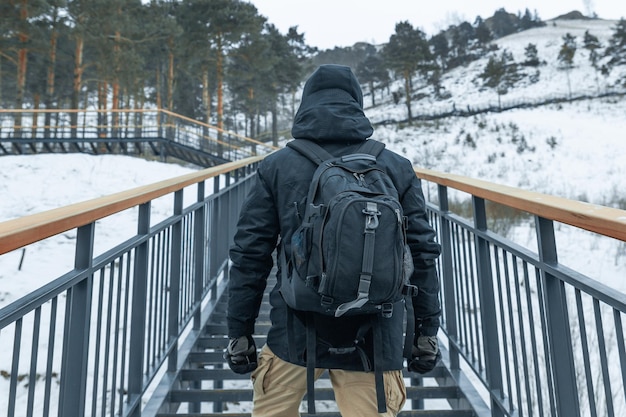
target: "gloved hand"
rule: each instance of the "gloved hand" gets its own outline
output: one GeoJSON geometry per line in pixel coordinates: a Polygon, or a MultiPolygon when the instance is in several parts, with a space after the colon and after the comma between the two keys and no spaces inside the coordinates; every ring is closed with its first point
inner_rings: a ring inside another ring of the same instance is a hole
{"type": "Polygon", "coordinates": [[[231,338],[224,353],[224,358],[233,372],[240,374],[245,374],[251,372],[257,368],[257,355],[256,346],[252,336],[242,336],[238,338],[231,338]]]}
{"type": "Polygon", "coordinates": [[[436,336],[419,336],[415,344],[412,349],[412,358],[408,364],[408,370],[422,374],[432,371],[441,357],[438,344],[438,340],[436,336]]]}

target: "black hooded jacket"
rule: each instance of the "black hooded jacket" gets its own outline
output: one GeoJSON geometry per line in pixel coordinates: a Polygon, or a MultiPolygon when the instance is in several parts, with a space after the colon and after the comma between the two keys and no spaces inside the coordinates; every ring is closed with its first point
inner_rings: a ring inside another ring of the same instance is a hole
{"type": "MultiPolygon", "coordinates": [[[[252,334],[268,277],[273,266],[273,254],[281,239],[288,243],[299,224],[299,216],[303,213],[307,191],[316,165],[294,150],[286,147],[265,158],[258,170],[255,184],[244,203],[230,255],[232,263],[230,271],[228,319],[229,337],[238,337],[252,334]]],[[[359,84],[349,67],[334,65],[323,65],[314,72],[305,85],[300,106],[291,129],[293,137],[315,141],[335,156],[353,153],[374,131],[362,108],[363,98],[359,84]]],[[[384,150],[378,158],[397,188],[405,214],[408,218],[408,241],[416,268],[410,281],[419,288],[419,293],[413,300],[418,327],[417,334],[435,335],[439,327],[440,305],[438,295],[439,283],[434,260],[439,256],[440,248],[434,239],[436,235],[428,222],[421,184],[408,160],[388,150],[384,150]]],[[[280,294],[280,270],[276,276],[277,282],[270,295],[272,325],[267,337],[267,343],[274,353],[283,360],[305,366],[306,335],[302,318],[296,313],[288,320],[291,313],[280,294]],[[290,357],[290,349],[298,354],[296,358],[290,357]]],[[[350,347],[361,323],[357,317],[315,317],[318,340],[316,367],[330,369],[364,370],[364,365],[358,354],[330,354],[327,347],[350,347]]],[[[403,305],[394,306],[393,318],[382,320],[384,370],[403,369],[403,305]]],[[[371,361],[372,340],[369,332],[365,339],[365,349],[371,361]]]]}

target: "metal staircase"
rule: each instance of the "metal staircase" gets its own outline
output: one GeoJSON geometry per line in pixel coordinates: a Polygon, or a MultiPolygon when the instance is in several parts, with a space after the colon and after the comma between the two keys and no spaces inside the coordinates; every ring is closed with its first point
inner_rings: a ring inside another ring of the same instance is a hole
{"type": "MultiPolygon", "coordinates": [[[[170,412],[160,413],[156,417],[193,416],[197,417],[224,416],[239,417],[250,416],[250,412],[240,411],[251,409],[253,393],[249,375],[239,375],[232,372],[225,363],[222,355],[227,343],[226,308],[227,292],[224,292],[217,303],[193,349],[189,354],[174,386],[169,392],[166,399],[170,412]]],[[[400,416],[441,417],[473,417],[477,415],[472,409],[446,367],[442,364],[426,376],[418,377],[405,371],[405,381],[407,385],[407,404],[400,416]],[[424,401],[440,400],[435,402],[436,406],[428,405],[428,409],[424,409],[424,401]]],[[[317,415],[328,417],[340,417],[334,402],[334,395],[326,371],[316,383],[315,397],[320,403],[317,415]]],[[[265,335],[270,327],[268,294],[266,292],[255,328],[257,333],[253,337],[260,348],[265,342],[265,335]]],[[[300,410],[306,415],[306,396],[300,410]]],[[[270,281],[268,291],[274,286],[270,281]]]]}

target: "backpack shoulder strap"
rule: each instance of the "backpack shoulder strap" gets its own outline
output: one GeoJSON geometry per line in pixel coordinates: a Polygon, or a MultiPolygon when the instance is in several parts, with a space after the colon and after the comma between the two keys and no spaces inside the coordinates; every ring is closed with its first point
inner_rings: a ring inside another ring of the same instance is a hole
{"type": "Polygon", "coordinates": [[[287,143],[287,146],[297,151],[306,157],[310,160],[318,165],[329,159],[333,158],[335,157],[323,148],[314,142],[309,140],[303,139],[295,139],[287,143]]]}
{"type": "Polygon", "coordinates": [[[364,153],[378,157],[385,147],[385,144],[379,141],[372,139],[367,139],[359,148],[358,152],[364,153]]]}
{"type": "MultiPolygon", "coordinates": [[[[287,146],[297,151],[318,165],[319,165],[325,161],[335,157],[316,143],[312,141],[304,139],[295,139],[287,143],[287,146]]],[[[358,152],[370,155],[376,157],[385,149],[385,144],[379,141],[372,139],[368,139],[359,147],[358,152]]]]}

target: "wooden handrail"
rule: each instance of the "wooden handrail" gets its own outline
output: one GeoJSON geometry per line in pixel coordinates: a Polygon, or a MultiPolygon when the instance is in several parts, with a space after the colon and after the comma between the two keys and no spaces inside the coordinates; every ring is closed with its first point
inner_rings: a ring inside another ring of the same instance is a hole
{"type": "Polygon", "coordinates": [[[47,238],[82,226],[111,215],[147,202],[197,183],[240,168],[262,160],[265,156],[255,156],[205,169],[200,171],[184,175],[102,197],[15,219],[10,220],[0,223],[0,255],[47,238]]]}
{"type": "MultiPolygon", "coordinates": [[[[7,221],[0,223],[0,255],[54,235],[76,228],[173,192],[188,186],[262,160],[265,156],[254,156],[159,182],[91,200],[7,221]]],[[[456,189],[484,199],[546,218],[626,242],[626,211],[525,190],[471,178],[415,167],[415,173],[420,178],[438,184],[456,189]]]]}
{"type": "Polygon", "coordinates": [[[415,172],[419,178],[456,189],[503,205],[524,211],[544,218],[571,225],[586,230],[626,242],[626,211],[618,209],[592,204],[525,190],[453,174],[449,174],[426,169],[416,168],[415,172]]]}

